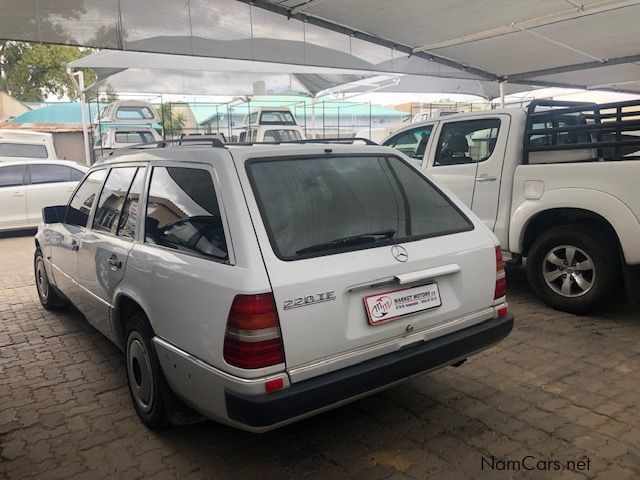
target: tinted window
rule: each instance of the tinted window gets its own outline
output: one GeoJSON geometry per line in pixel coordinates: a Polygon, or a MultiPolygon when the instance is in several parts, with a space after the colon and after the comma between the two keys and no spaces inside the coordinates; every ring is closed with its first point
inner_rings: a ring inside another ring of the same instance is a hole
{"type": "Polygon", "coordinates": [[[24,144],[14,143],[0,143],[0,156],[34,158],[48,158],[47,148],[43,145],[24,144]]]}
{"type": "Polygon", "coordinates": [[[153,169],[145,221],[145,238],[147,242],[183,251],[212,257],[224,261],[228,260],[227,246],[221,217],[211,176],[208,171],[199,169],[170,167],[157,167],[153,169]]]}
{"type": "Polygon", "coordinates": [[[290,112],[280,111],[266,111],[261,114],[260,124],[284,124],[295,125],[295,121],[292,114],[290,112]]]}
{"type": "Polygon", "coordinates": [[[86,227],[88,222],[89,217],[93,203],[106,174],[104,170],[97,170],[90,173],[80,186],[70,201],[65,218],[65,223],[82,227],[86,227]]]}
{"type": "Polygon", "coordinates": [[[249,162],[248,169],[256,198],[275,253],[281,258],[289,260],[392,243],[462,231],[473,228],[470,223],[445,196],[428,182],[423,176],[397,157],[363,157],[306,158],[249,162]]]}
{"type": "Polygon", "coordinates": [[[449,165],[474,163],[484,161],[490,157],[496,145],[500,123],[500,119],[483,119],[468,121],[447,123],[443,125],[438,144],[436,156],[434,165],[449,165]]]}
{"type": "Polygon", "coordinates": [[[71,181],[80,181],[84,176],[84,172],[71,167],[70,169],[71,171],[71,181]]]}
{"type": "Polygon", "coordinates": [[[278,142],[293,141],[302,140],[301,136],[299,132],[295,130],[267,130],[264,135],[264,142],[278,142]]]}
{"type": "Polygon", "coordinates": [[[117,235],[129,238],[134,238],[139,208],[139,202],[142,195],[144,184],[146,168],[140,167],[137,172],[134,180],[130,188],[120,219],[120,226],[117,235]]]}
{"type": "Polygon", "coordinates": [[[25,167],[22,165],[15,165],[13,166],[0,166],[0,187],[6,187],[23,185],[25,167]]]}
{"type": "Polygon", "coordinates": [[[147,131],[132,131],[128,132],[124,131],[115,132],[115,143],[150,143],[154,141],[154,138],[151,132],[147,131]]]}
{"type": "Polygon", "coordinates": [[[153,119],[154,115],[152,111],[147,107],[126,106],[122,106],[117,109],[116,118],[119,119],[153,119]]]}
{"type": "Polygon", "coordinates": [[[131,184],[138,168],[135,167],[128,167],[124,168],[112,168],[100,196],[93,222],[93,229],[100,231],[116,234],[118,228],[120,216],[131,184]]]}
{"type": "Polygon", "coordinates": [[[31,184],[55,183],[62,182],[67,182],[71,181],[71,168],[67,166],[61,165],[32,164],[28,167],[30,168],[31,184]]]}
{"type": "Polygon", "coordinates": [[[429,125],[405,132],[401,133],[385,142],[385,145],[393,147],[410,157],[415,158],[422,159],[424,155],[426,148],[433,126],[429,125]]]}

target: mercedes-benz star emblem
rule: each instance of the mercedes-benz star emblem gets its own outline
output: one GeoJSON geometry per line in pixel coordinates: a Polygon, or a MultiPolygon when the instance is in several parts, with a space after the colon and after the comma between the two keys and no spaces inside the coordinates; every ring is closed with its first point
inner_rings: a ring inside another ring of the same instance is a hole
{"type": "Polygon", "coordinates": [[[393,256],[397,261],[402,262],[406,262],[408,259],[408,254],[405,248],[401,246],[397,245],[394,245],[391,250],[391,252],[393,256]]]}

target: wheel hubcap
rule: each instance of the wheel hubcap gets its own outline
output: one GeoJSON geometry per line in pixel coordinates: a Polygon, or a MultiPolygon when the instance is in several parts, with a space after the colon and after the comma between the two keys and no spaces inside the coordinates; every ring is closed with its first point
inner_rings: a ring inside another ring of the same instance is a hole
{"type": "Polygon", "coordinates": [[[48,281],[43,261],[38,259],[36,266],[36,283],[39,294],[44,301],[48,298],[49,288],[48,281]]]}
{"type": "Polygon", "coordinates": [[[128,344],[128,358],[127,365],[129,382],[134,399],[142,411],[149,412],[153,405],[154,386],[152,369],[148,353],[142,338],[138,332],[132,332],[129,337],[128,344]]]}
{"type": "Polygon", "coordinates": [[[593,286],[596,276],[595,266],[590,256],[584,251],[577,247],[569,245],[563,245],[552,248],[544,258],[542,269],[545,282],[555,293],[565,297],[578,297],[587,293],[593,286]]]}

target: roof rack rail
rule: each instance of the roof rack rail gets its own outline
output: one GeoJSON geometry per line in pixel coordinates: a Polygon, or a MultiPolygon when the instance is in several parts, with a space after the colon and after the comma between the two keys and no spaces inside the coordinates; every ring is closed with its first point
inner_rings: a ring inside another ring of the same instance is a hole
{"type": "Polygon", "coordinates": [[[368,145],[379,145],[379,144],[371,140],[364,137],[350,137],[342,138],[336,137],[334,138],[310,139],[298,140],[294,140],[279,142],[277,143],[291,143],[295,144],[297,143],[301,144],[312,143],[353,143],[356,141],[361,141],[368,145]]]}
{"type": "Polygon", "coordinates": [[[375,146],[380,145],[369,139],[362,137],[350,137],[348,138],[333,138],[294,140],[275,142],[229,142],[225,143],[217,138],[184,138],[163,140],[155,142],[143,143],[130,146],[115,150],[109,153],[107,157],[115,157],[133,150],[146,150],[154,148],[166,148],[169,144],[180,145],[184,143],[191,144],[200,144],[208,145],[214,148],[225,148],[229,145],[247,146],[254,145],[302,144],[320,143],[324,144],[333,143],[353,143],[356,141],[361,141],[370,146],[375,146]]]}

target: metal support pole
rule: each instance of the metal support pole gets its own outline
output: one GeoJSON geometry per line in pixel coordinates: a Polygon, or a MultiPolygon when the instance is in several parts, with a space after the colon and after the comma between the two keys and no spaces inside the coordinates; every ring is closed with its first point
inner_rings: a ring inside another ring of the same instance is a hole
{"type": "Polygon", "coordinates": [[[322,117],[323,121],[322,132],[322,137],[323,139],[326,138],[325,129],[326,118],[325,115],[325,102],[323,99],[322,106],[322,117]]]}
{"type": "Polygon", "coordinates": [[[231,114],[230,105],[231,104],[227,103],[227,109],[228,123],[229,139],[232,139],[232,135],[231,114]]]}
{"type": "Polygon", "coordinates": [[[160,98],[161,104],[161,112],[162,132],[163,140],[166,140],[166,133],[165,116],[165,112],[164,105],[163,96],[161,93],[160,98]]]}
{"type": "Polygon", "coordinates": [[[371,141],[372,133],[372,108],[371,101],[369,101],[369,138],[371,141]]]}
{"type": "Polygon", "coordinates": [[[505,102],[504,81],[502,81],[499,83],[500,103],[500,108],[505,108],[505,102]]]}
{"type": "Polygon", "coordinates": [[[91,158],[90,154],[88,133],[86,113],[87,109],[84,80],[84,75],[82,71],[73,72],[69,68],[67,72],[76,84],[80,93],[80,97],[82,120],[82,124],[84,147],[85,164],[89,166],[91,163],[91,158]]]}
{"type": "Polygon", "coordinates": [[[340,108],[338,105],[337,110],[337,138],[340,138],[340,108]]]}

